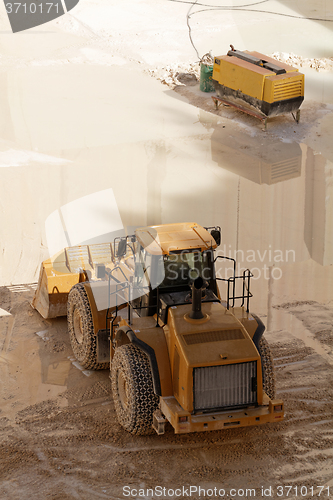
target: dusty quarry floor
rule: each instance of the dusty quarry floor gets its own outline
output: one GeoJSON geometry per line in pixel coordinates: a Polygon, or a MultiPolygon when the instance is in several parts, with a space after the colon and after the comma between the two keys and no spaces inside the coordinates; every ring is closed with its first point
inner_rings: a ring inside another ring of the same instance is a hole
{"type": "MultiPolygon", "coordinates": [[[[243,498],[242,490],[255,489],[256,498],[262,498],[261,489],[272,487],[272,498],[279,498],[279,487],[293,486],[287,498],[297,498],[294,493],[302,490],[302,498],[323,498],[311,495],[311,486],[319,494],[318,486],[324,486],[325,498],[330,498],[333,489],[332,472],[333,320],[333,309],[316,302],[299,302],[281,305],[274,309],[279,314],[296,319],[310,335],[312,343],[295,338],[292,331],[282,329],[269,332],[266,336],[272,348],[277,378],[277,396],[284,399],[286,414],[284,422],[256,427],[177,436],[169,426],[164,436],[132,437],[117,424],[110,388],[108,370],[97,372],[82,371],[74,360],[69,343],[65,319],[45,321],[28,305],[34,293],[32,287],[26,286],[24,291],[18,287],[1,287],[0,292],[1,305],[12,314],[8,321],[2,316],[0,341],[1,359],[0,468],[0,499],[21,499],[31,494],[36,499],[124,499],[123,486],[138,490],[160,486],[173,489],[191,486],[241,491],[234,498],[243,498]]],[[[192,498],[200,498],[193,492],[192,498]]]]}

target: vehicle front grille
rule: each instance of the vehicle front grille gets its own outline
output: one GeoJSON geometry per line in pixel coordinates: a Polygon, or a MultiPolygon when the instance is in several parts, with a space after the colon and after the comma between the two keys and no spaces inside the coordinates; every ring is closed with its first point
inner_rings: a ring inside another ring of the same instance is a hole
{"type": "Polygon", "coordinates": [[[202,367],[194,368],[193,380],[194,400],[194,411],[219,408],[228,408],[246,406],[257,403],[257,364],[255,360],[251,362],[241,363],[208,367],[202,367]]]}

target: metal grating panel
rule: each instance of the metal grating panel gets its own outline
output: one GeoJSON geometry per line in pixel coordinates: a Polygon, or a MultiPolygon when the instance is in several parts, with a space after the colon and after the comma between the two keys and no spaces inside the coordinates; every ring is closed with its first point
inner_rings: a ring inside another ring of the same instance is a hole
{"type": "Polygon", "coordinates": [[[188,345],[200,344],[202,343],[223,341],[232,340],[244,339],[244,333],[239,329],[231,329],[233,330],[210,331],[206,332],[202,332],[185,335],[183,335],[183,339],[187,346],[188,345]]]}
{"type": "Polygon", "coordinates": [[[194,368],[194,410],[205,410],[217,408],[230,407],[245,406],[256,403],[257,399],[256,382],[256,377],[257,365],[256,361],[250,362],[210,367],[204,367],[194,368]]]}
{"type": "Polygon", "coordinates": [[[106,264],[112,262],[112,252],[110,244],[96,244],[92,245],[86,245],[71,247],[66,248],[67,259],[69,266],[71,272],[79,272],[85,269],[89,269],[96,264],[101,263],[106,264]]]}
{"type": "Polygon", "coordinates": [[[90,267],[89,262],[89,256],[88,247],[85,245],[83,246],[70,247],[66,248],[66,252],[69,266],[71,272],[79,272],[83,269],[86,269],[90,267]]]}
{"type": "Polygon", "coordinates": [[[278,101],[286,99],[289,99],[302,96],[302,79],[301,79],[287,83],[285,82],[274,82],[274,101],[278,101]]]}
{"type": "Polygon", "coordinates": [[[99,244],[89,245],[89,248],[92,262],[95,264],[99,263],[104,264],[112,262],[111,246],[108,242],[104,244],[99,244]]]}

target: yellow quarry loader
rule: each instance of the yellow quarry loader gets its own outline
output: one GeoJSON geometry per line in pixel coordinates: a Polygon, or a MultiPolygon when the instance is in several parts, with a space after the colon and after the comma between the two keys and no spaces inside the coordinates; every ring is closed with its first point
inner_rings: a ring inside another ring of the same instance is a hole
{"type": "Polygon", "coordinates": [[[265,327],[260,319],[249,311],[251,272],[247,270],[237,277],[235,260],[228,257],[214,255],[221,239],[220,227],[205,228],[195,223],[177,223],[137,229],[134,235],[115,239],[114,244],[82,246],[66,249],[53,259],[42,263],[40,278],[33,305],[45,317],[63,316],[67,302],[68,329],[74,354],[81,365],[89,369],[111,368],[110,374],[115,408],[119,423],[132,434],[144,434],[154,429],[159,434],[163,434],[167,420],[177,433],[223,429],[281,421],[284,415],[283,402],[275,397],[274,368],[269,346],[263,335],[265,327]],[[231,263],[231,275],[219,278],[215,271],[215,261],[231,263]],[[221,299],[218,284],[219,279],[226,284],[226,299],[221,299]]]}
{"type": "Polygon", "coordinates": [[[299,121],[299,108],[304,99],[304,75],[298,72],[298,69],[255,51],[236,51],[231,44],[231,49],[226,55],[215,57],[214,62],[212,79],[217,93],[220,98],[229,100],[233,102],[239,101],[247,104],[267,117],[296,112],[296,121],[299,121]]]}

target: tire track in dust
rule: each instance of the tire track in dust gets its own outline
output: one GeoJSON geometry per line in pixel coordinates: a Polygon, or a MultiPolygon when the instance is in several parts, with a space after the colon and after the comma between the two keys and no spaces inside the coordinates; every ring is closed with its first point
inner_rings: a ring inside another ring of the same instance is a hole
{"type": "Polygon", "coordinates": [[[15,321],[15,318],[11,313],[8,318],[7,314],[6,316],[4,316],[0,317],[0,322],[2,317],[7,317],[8,319],[7,328],[6,334],[4,339],[0,353],[0,359],[7,363],[6,356],[11,340],[14,325],[15,321]]]}
{"type": "Polygon", "coordinates": [[[317,340],[315,338],[312,332],[305,327],[302,321],[297,318],[292,312],[284,312],[280,309],[273,309],[273,315],[274,317],[273,322],[279,326],[279,330],[283,329],[289,332],[294,337],[304,342],[304,344],[312,349],[324,359],[328,363],[333,366],[333,356],[330,354],[331,350],[325,347],[317,340]]]}

